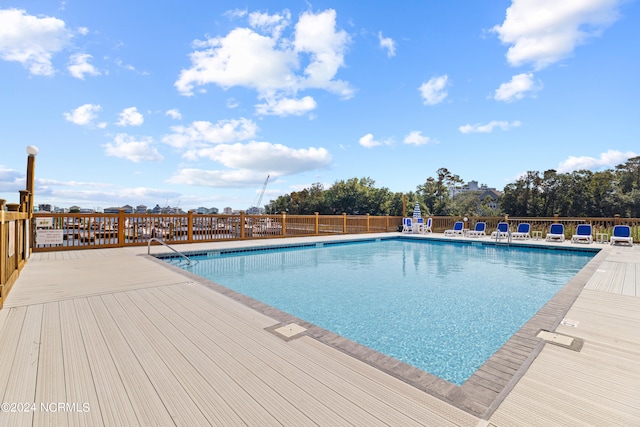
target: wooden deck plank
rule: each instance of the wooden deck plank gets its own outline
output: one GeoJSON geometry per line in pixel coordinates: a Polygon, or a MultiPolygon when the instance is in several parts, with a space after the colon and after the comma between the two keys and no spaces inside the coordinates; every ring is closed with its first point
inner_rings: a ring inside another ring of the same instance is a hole
{"type": "Polygon", "coordinates": [[[143,369],[148,379],[166,407],[176,426],[203,426],[210,425],[209,421],[202,413],[184,389],[180,381],[187,382],[191,379],[185,378],[181,379],[173,375],[170,367],[183,362],[182,360],[175,360],[165,361],[159,354],[163,349],[154,348],[153,342],[163,339],[160,333],[147,327],[149,322],[148,318],[127,298],[120,295],[113,294],[101,296],[101,298],[143,369]],[[126,309],[121,305],[120,300],[126,305],[126,309]]]}
{"type": "Polygon", "coordinates": [[[100,296],[96,296],[87,298],[103,337],[108,346],[109,351],[138,418],[139,424],[143,426],[166,427],[175,425],[167,409],[155,390],[132,350],[127,343],[100,296]]]}
{"type": "MultiPolygon", "coordinates": [[[[16,357],[17,349],[20,338],[25,316],[27,311],[27,307],[0,309],[0,350],[0,380],[0,397],[3,402],[8,402],[6,393],[8,389],[8,382],[12,369],[14,360],[16,357]]],[[[17,356],[22,358],[22,355],[17,356]]]]}
{"type": "MultiPolygon", "coordinates": [[[[25,314],[15,355],[9,375],[3,402],[37,405],[35,393],[40,342],[43,308],[41,304],[28,306],[25,314]]],[[[32,411],[2,413],[3,424],[8,427],[17,426],[32,427],[34,413],[40,408],[38,404],[32,411]]]]}
{"type": "Polygon", "coordinates": [[[640,268],[640,264],[625,264],[625,277],[624,282],[622,286],[622,295],[634,296],[638,296],[636,291],[638,286],[639,277],[637,275],[640,268]]]}
{"type": "Polygon", "coordinates": [[[64,378],[65,374],[65,369],[63,357],[61,333],[60,314],[58,303],[44,304],[40,337],[40,352],[39,352],[35,401],[36,405],[46,405],[47,409],[40,408],[34,412],[33,425],[44,425],[53,427],[60,426],[69,426],[68,417],[73,408],[58,410],[57,403],[71,403],[66,394],[64,378]],[[53,404],[53,411],[49,410],[53,404]]]}
{"type": "Polygon", "coordinates": [[[165,362],[167,368],[178,378],[182,379],[184,390],[197,405],[200,410],[206,415],[210,423],[217,425],[244,425],[244,421],[224,399],[223,395],[227,395],[229,389],[220,390],[220,382],[215,381],[211,385],[205,377],[205,372],[197,369],[189,358],[192,353],[185,355],[179,351],[173,343],[172,332],[178,332],[174,322],[168,321],[166,312],[159,311],[137,292],[128,292],[115,295],[116,299],[127,309],[130,304],[134,304],[148,318],[148,322],[139,325],[147,336],[155,338],[149,340],[149,349],[153,349],[165,362]]]}
{"type": "Polygon", "coordinates": [[[63,384],[65,385],[68,402],[76,402],[83,405],[88,405],[88,410],[76,411],[68,413],[68,425],[72,427],[104,425],[93,376],[83,338],[75,305],[73,300],[66,300],[58,303],[60,316],[61,336],[65,370],[63,384]]]}
{"type": "Polygon", "coordinates": [[[104,425],[110,427],[138,426],[142,424],[137,417],[130,397],[110,352],[108,344],[105,340],[91,308],[86,298],[81,298],[74,301],[85,350],[96,389],[96,393],[104,425]]]}
{"type": "MultiPolygon", "coordinates": [[[[137,301],[139,307],[143,306],[137,296],[151,303],[153,309],[146,312],[174,348],[181,356],[188,360],[197,374],[190,373],[194,380],[203,391],[210,394],[214,400],[218,400],[234,410],[238,417],[248,425],[269,425],[278,424],[278,420],[273,417],[266,408],[259,403],[249,391],[236,382],[232,374],[221,365],[221,359],[214,357],[200,341],[200,335],[194,336],[191,325],[182,321],[180,317],[166,314],[177,309],[171,300],[167,305],[158,303],[154,296],[155,290],[147,289],[128,294],[137,301]],[[152,312],[157,310],[156,315],[152,312]]],[[[232,415],[227,413],[227,417],[232,415]]]]}
{"type": "MultiPolygon", "coordinates": [[[[340,376],[318,363],[313,361],[313,357],[289,354],[285,360],[262,350],[256,357],[267,361],[272,368],[279,372],[294,372],[298,369],[304,367],[304,372],[298,372],[295,377],[297,385],[311,381],[307,389],[315,389],[318,399],[335,399],[335,394],[340,398],[336,400],[326,401],[325,405],[334,408],[343,408],[342,412],[358,416],[351,422],[363,421],[354,408],[349,409],[352,404],[377,417],[370,422],[398,423],[406,425],[416,421],[401,414],[395,406],[390,404],[384,399],[380,399],[372,395],[354,401],[354,395],[361,395],[354,390],[362,391],[365,387],[361,389],[353,388],[354,384],[350,382],[345,383],[345,379],[353,375],[340,376]],[[316,384],[319,378],[322,384],[316,384]],[[322,390],[328,390],[324,394],[322,390]]],[[[225,314],[221,312],[206,298],[210,298],[209,289],[201,288],[198,295],[194,295],[190,292],[177,293],[180,286],[164,287],[163,292],[171,295],[173,301],[181,302],[181,296],[195,304],[200,305],[200,315],[196,315],[196,318],[211,315],[219,316],[215,324],[238,322],[236,319],[224,318],[225,314]]],[[[257,334],[243,338],[247,354],[254,347],[253,343],[273,338],[266,334],[255,331],[257,334]]],[[[269,345],[265,344],[265,348],[273,347],[273,344],[269,345]]],[[[371,386],[373,383],[369,381],[367,385],[371,386]]],[[[234,337],[236,341],[242,337],[234,337]]],[[[289,347],[294,343],[288,343],[289,347]]]]}
{"type": "MultiPolygon", "coordinates": [[[[264,359],[268,357],[261,346],[252,339],[255,329],[240,328],[222,324],[215,318],[192,302],[190,303],[177,294],[173,294],[165,287],[161,290],[168,293],[163,302],[174,305],[177,315],[183,319],[184,328],[189,330],[192,341],[214,360],[219,367],[227,373],[262,406],[266,407],[274,418],[286,425],[301,425],[312,423],[312,417],[319,407],[309,404],[307,414],[299,410],[302,404],[309,403],[309,399],[304,399],[307,392],[300,388],[298,384],[287,379],[292,374],[282,375],[287,371],[277,372],[270,366],[264,363],[264,359]],[[301,405],[291,405],[291,401],[298,400],[301,405]],[[258,357],[254,353],[257,350],[261,353],[258,357]]],[[[274,345],[279,345],[278,339],[262,330],[258,330],[274,345]]],[[[362,417],[366,422],[366,413],[362,417]]],[[[201,298],[193,297],[201,302],[201,298]]]]}

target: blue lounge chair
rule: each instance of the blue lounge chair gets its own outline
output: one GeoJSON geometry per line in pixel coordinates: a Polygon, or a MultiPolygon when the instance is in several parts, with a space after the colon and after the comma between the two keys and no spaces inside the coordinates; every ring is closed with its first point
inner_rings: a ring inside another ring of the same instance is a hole
{"type": "Polygon", "coordinates": [[[509,236],[509,227],[508,223],[504,222],[499,222],[501,223],[498,223],[496,231],[492,232],[491,237],[492,238],[496,239],[501,238],[508,238],[509,236]]]}
{"type": "Polygon", "coordinates": [[[454,225],[453,229],[449,230],[446,230],[444,234],[446,236],[453,236],[457,235],[462,236],[464,232],[464,223],[461,221],[457,221],[454,225]]]}
{"type": "Polygon", "coordinates": [[[530,224],[528,223],[519,223],[518,227],[516,232],[512,233],[512,238],[515,239],[528,239],[531,237],[530,234],[530,224]]]}
{"type": "Polygon", "coordinates": [[[631,231],[630,226],[626,225],[616,225],[613,230],[613,234],[610,239],[611,246],[618,242],[623,243],[628,243],[631,247],[633,244],[633,239],[631,236],[631,231]]]}
{"type": "Polygon", "coordinates": [[[413,225],[412,218],[403,218],[403,225],[402,232],[405,233],[409,233],[413,232],[413,225]]]}
{"type": "Polygon", "coordinates": [[[582,242],[583,243],[589,243],[587,244],[593,243],[592,232],[592,226],[589,224],[579,224],[576,229],[576,234],[572,235],[571,242],[576,243],[582,242]]]}
{"type": "Polygon", "coordinates": [[[467,237],[475,237],[486,236],[485,232],[486,228],[486,223],[484,222],[479,222],[475,224],[475,229],[467,232],[467,237]]]}
{"type": "Polygon", "coordinates": [[[555,224],[551,224],[549,233],[547,233],[546,237],[546,241],[556,241],[563,242],[565,239],[564,231],[564,227],[562,224],[558,223],[553,223],[555,224]]]}

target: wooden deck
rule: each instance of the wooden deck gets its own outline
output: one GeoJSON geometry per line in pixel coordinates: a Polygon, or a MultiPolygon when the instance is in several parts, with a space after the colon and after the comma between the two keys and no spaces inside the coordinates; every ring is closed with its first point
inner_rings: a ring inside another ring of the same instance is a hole
{"type": "MultiPolygon", "coordinates": [[[[640,318],[640,246],[629,248],[605,248],[607,255],[567,315],[577,326],[559,326],[556,332],[585,340],[580,352],[547,343],[515,387],[506,391],[503,401],[488,420],[482,420],[307,335],[289,340],[271,330],[281,322],[195,282],[191,277],[163,267],[141,255],[147,248],[128,248],[33,254],[0,313],[0,400],[23,412],[0,412],[0,426],[75,426],[326,425],[426,425],[430,426],[593,425],[634,425],[640,417],[640,335],[637,328],[640,318]]],[[[189,245],[189,250],[216,245],[212,243],[189,245]]],[[[246,244],[233,241],[225,246],[246,244]]]]}

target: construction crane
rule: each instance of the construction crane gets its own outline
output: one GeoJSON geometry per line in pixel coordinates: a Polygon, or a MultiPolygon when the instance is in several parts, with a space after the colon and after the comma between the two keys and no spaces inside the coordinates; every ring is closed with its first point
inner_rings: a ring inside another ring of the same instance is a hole
{"type": "Polygon", "coordinates": [[[270,177],[270,175],[268,175],[259,194],[258,198],[257,196],[257,201],[254,206],[257,208],[258,213],[260,212],[260,208],[264,194],[266,190],[267,185],[270,177]]]}

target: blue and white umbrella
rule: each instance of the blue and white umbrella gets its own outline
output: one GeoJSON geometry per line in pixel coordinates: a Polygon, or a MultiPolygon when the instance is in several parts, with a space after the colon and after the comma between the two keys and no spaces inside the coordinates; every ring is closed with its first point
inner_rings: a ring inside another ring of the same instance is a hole
{"type": "Polygon", "coordinates": [[[413,218],[417,220],[417,219],[421,218],[421,212],[420,207],[418,202],[416,202],[413,213],[413,218]]]}

